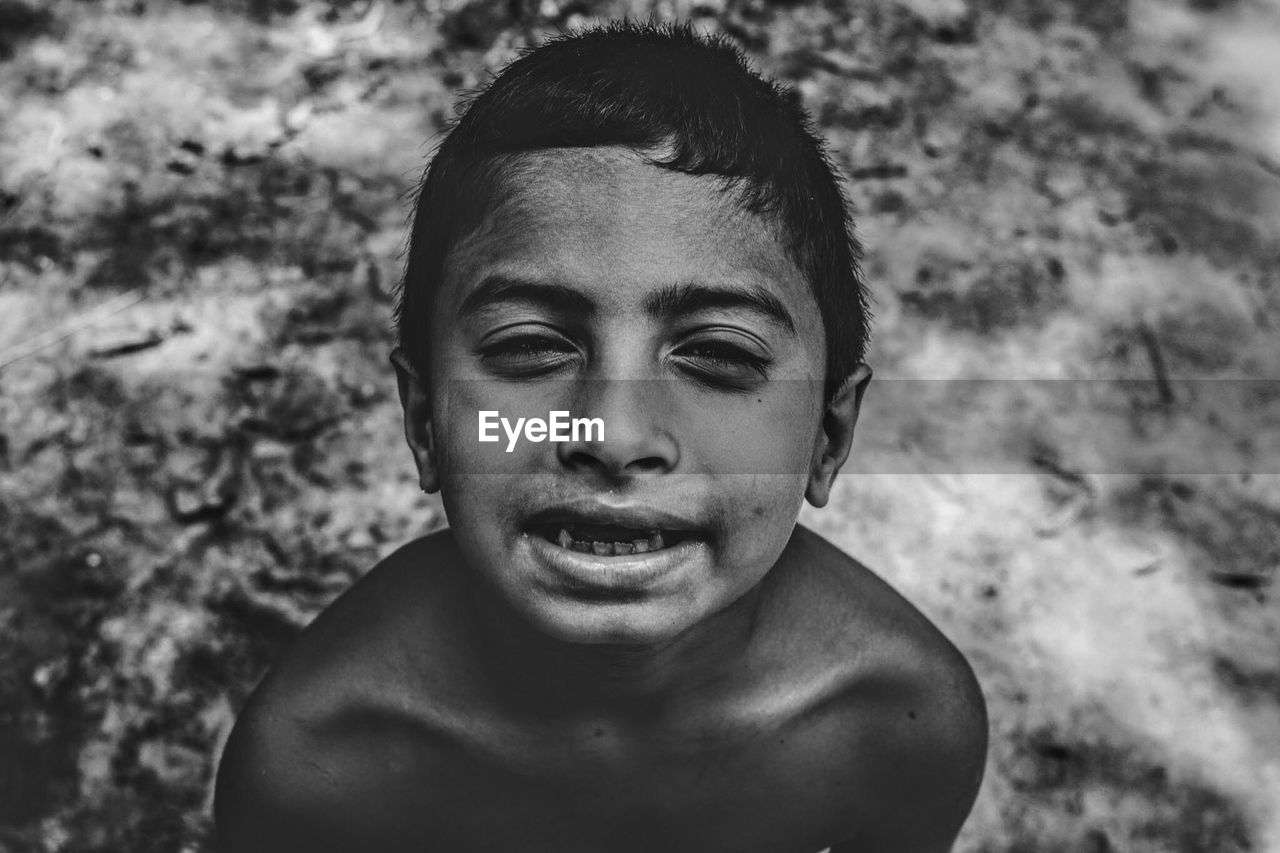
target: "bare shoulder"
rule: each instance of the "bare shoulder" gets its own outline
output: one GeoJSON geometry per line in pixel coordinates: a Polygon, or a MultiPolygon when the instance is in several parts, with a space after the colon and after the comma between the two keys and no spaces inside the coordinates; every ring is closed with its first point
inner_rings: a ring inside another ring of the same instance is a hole
{"type": "Polygon", "coordinates": [[[818,628],[838,688],[829,704],[845,748],[835,753],[848,756],[852,765],[849,790],[857,794],[850,808],[863,816],[847,849],[926,853],[948,850],[975,799],[983,775],[987,745],[987,717],[982,691],[967,660],[932,622],[876,574],[811,531],[798,527],[792,545],[806,581],[795,597],[818,628]]]}
{"type": "Polygon", "coordinates": [[[360,841],[349,836],[361,823],[352,819],[361,776],[371,776],[372,762],[381,758],[351,742],[350,733],[369,730],[369,720],[376,720],[379,750],[391,749],[401,728],[405,739],[415,738],[421,722],[423,669],[402,632],[411,623],[421,632],[448,630],[432,614],[441,603],[440,587],[447,584],[447,566],[432,565],[452,560],[448,536],[438,533],[408,544],[374,568],[315,619],[276,662],[244,706],[220,759],[215,794],[215,819],[220,852],[360,849],[360,841]],[[402,712],[413,707],[416,717],[402,712]]]}

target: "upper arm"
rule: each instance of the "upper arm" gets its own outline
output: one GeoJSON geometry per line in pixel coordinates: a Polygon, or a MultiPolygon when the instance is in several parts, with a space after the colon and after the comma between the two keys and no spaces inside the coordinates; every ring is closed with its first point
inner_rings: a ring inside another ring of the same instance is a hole
{"type": "Polygon", "coordinates": [[[292,784],[287,768],[278,766],[277,759],[282,747],[268,722],[251,709],[240,717],[225,748],[218,767],[213,809],[216,833],[216,849],[221,853],[256,853],[271,850],[285,851],[302,849],[301,845],[290,842],[292,824],[306,827],[304,799],[292,784]]]}
{"type": "MultiPolygon", "coordinates": [[[[388,789],[386,762],[403,762],[413,740],[396,734],[402,729],[419,730],[381,712],[384,707],[403,708],[405,677],[399,649],[398,616],[428,599],[417,586],[420,566],[409,558],[439,559],[433,550],[449,544],[437,535],[407,545],[373,569],[318,617],[275,664],[238,719],[221,757],[215,786],[214,817],[218,853],[288,853],[295,850],[310,853],[387,849],[380,841],[398,826],[402,803],[388,789]]],[[[413,628],[420,630],[427,621],[415,610],[413,628]]]]}
{"type": "Polygon", "coordinates": [[[343,838],[342,804],[332,770],[326,767],[325,759],[313,749],[309,749],[298,724],[279,711],[252,706],[239,719],[226,746],[219,765],[214,795],[215,849],[220,853],[302,853],[360,849],[343,838]]]}
{"type": "Polygon", "coordinates": [[[974,803],[983,777],[987,747],[987,716],[981,690],[968,665],[952,648],[940,665],[928,667],[928,681],[907,702],[899,703],[891,717],[876,727],[868,768],[872,768],[861,793],[867,797],[860,810],[868,816],[856,837],[830,848],[832,853],[948,853],[974,803]]]}

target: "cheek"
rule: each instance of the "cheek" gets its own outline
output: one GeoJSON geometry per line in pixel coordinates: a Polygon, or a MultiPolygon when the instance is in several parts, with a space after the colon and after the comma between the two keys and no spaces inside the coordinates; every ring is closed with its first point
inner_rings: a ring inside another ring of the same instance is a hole
{"type": "Polygon", "coordinates": [[[755,395],[720,406],[691,407],[693,421],[684,432],[682,443],[693,449],[698,467],[709,472],[735,475],[790,476],[806,477],[814,453],[819,413],[808,383],[778,382],[784,392],[755,395]]]}
{"type": "Polygon", "coordinates": [[[488,476],[460,475],[450,470],[447,477],[442,477],[442,501],[449,523],[459,538],[469,538],[478,544],[493,537],[499,528],[491,519],[502,517],[506,510],[503,505],[504,497],[511,490],[497,478],[488,476]],[[490,523],[480,523],[485,519],[490,519],[490,523]]]}
{"type": "Polygon", "coordinates": [[[802,502],[806,480],[798,475],[742,475],[721,480],[721,493],[724,498],[721,560],[724,564],[740,566],[747,575],[759,574],[773,565],[791,536],[802,502]]]}
{"type": "Polygon", "coordinates": [[[446,481],[473,475],[501,480],[507,478],[507,489],[539,464],[540,456],[550,444],[526,440],[523,424],[532,418],[546,419],[550,409],[548,392],[528,386],[477,379],[454,379],[441,382],[434,398],[434,413],[441,478],[446,481]],[[488,413],[482,428],[481,412],[488,413]]]}
{"type": "Polygon", "coordinates": [[[473,380],[445,379],[435,385],[434,408],[435,432],[442,499],[451,524],[459,537],[471,537],[476,543],[498,541],[502,523],[517,514],[526,481],[525,458],[529,445],[518,441],[508,454],[509,437],[501,426],[486,431],[495,441],[481,441],[479,411],[498,411],[505,415],[518,408],[491,387],[493,383],[473,380]]]}

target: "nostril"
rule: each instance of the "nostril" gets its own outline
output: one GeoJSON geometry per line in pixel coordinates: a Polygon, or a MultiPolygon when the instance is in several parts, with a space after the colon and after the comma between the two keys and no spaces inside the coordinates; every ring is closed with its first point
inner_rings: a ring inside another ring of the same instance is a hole
{"type": "Polygon", "coordinates": [[[588,440],[561,442],[557,444],[556,453],[562,465],[571,469],[614,478],[658,474],[675,469],[679,463],[680,452],[674,438],[662,430],[650,428],[642,423],[622,423],[606,421],[602,434],[588,440]]]}
{"type": "Polygon", "coordinates": [[[633,459],[623,465],[611,464],[607,455],[598,455],[584,451],[573,451],[564,459],[569,467],[614,475],[627,474],[643,474],[663,471],[670,467],[668,461],[657,455],[651,455],[633,459]]]}
{"type": "Polygon", "coordinates": [[[626,467],[633,470],[640,471],[648,471],[661,470],[667,467],[667,463],[659,456],[649,456],[631,461],[626,467]]]}
{"type": "Polygon", "coordinates": [[[598,458],[590,453],[579,451],[575,451],[568,455],[567,463],[572,467],[604,470],[607,466],[598,458]]]}

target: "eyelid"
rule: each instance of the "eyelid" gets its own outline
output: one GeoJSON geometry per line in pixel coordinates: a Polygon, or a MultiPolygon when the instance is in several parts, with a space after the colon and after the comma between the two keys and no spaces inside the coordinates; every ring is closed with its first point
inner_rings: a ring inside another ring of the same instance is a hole
{"type": "Polygon", "coordinates": [[[762,359],[773,360],[773,351],[765,340],[752,332],[735,327],[718,325],[719,326],[703,326],[686,333],[675,348],[705,341],[724,343],[742,347],[752,355],[762,359]]]}
{"type": "Polygon", "coordinates": [[[522,330],[509,336],[517,337],[521,334],[540,334],[559,337],[569,341],[568,336],[561,330],[555,326],[544,322],[525,319],[517,322],[509,323],[486,332],[481,337],[478,343],[482,346],[492,342],[495,337],[502,336],[513,329],[522,330]]]}
{"type": "MultiPolygon", "coordinates": [[[[575,343],[561,334],[548,331],[529,331],[503,335],[497,331],[473,348],[474,355],[483,366],[495,376],[512,379],[531,380],[558,374],[581,361],[581,353],[575,343]]],[[[508,325],[507,331],[514,327],[508,325]]]]}
{"type": "Polygon", "coordinates": [[[774,363],[774,357],[768,346],[755,335],[732,327],[716,326],[699,328],[681,340],[670,353],[674,366],[680,373],[709,388],[719,390],[748,391],[760,381],[767,380],[774,363]],[[702,348],[713,350],[720,349],[720,353],[697,353],[702,348]]]}
{"type": "Polygon", "coordinates": [[[672,365],[678,374],[712,391],[747,392],[769,379],[771,363],[769,359],[757,357],[742,350],[742,356],[725,358],[689,356],[677,356],[672,365]]]}

